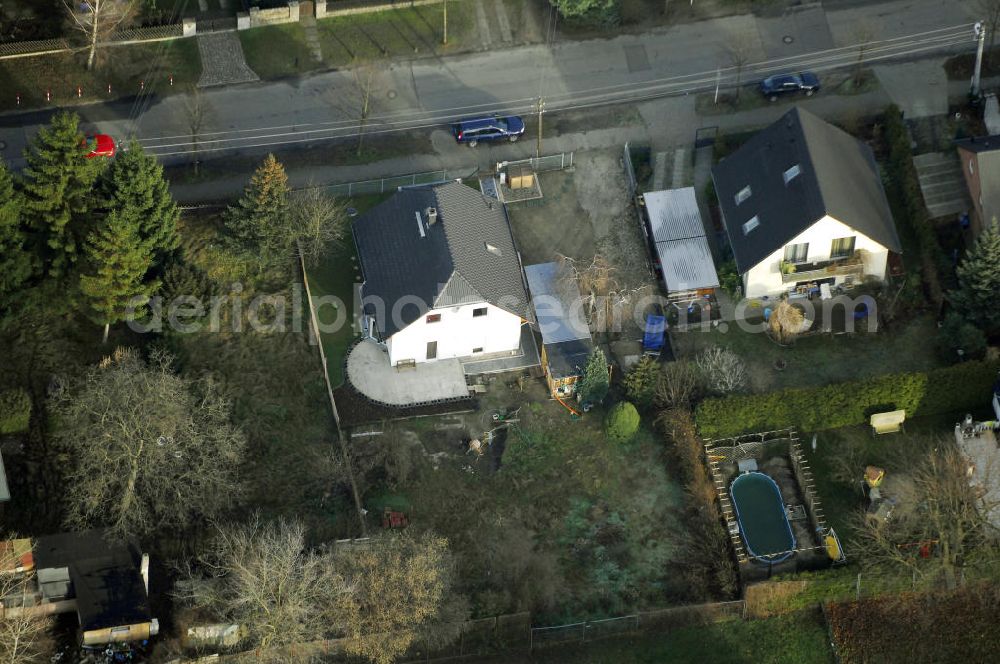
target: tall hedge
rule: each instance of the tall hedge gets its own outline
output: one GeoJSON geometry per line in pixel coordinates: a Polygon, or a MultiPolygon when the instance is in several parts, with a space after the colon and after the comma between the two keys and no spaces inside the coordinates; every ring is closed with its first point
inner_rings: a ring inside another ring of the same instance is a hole
{"type": "Polygon", "coordinates": [[[31,403],[28,393],[22,389],[0,391],[0,435],[20,433],[28,429],[31,411],[31,403]]]}
{"type": "Polygon", "coordinates": [[[956,412],[988,405],[992,386],[1000,369],[999,362],[967,362],[951,367],[925,372],[880,375],[857,381],[832,384],[814,388],[792,388],[770,393],[706,399],[696,408],[696,423],[702,436],[715,438],[736,435],[741,433],[793,427],[806,431],[829,429],[866,423],[872,413],[900,409],[906,410],[908,417],[956,412]]]}

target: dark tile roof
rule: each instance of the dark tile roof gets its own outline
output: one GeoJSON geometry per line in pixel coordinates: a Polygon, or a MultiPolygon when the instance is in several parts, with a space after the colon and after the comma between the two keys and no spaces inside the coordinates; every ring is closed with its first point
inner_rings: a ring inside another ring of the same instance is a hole
{"type": "Polygon", "coordinates": [[[901,253],[901,247],[873,154],[866,144],[797,106],[776,122],[756,134],[740,148],[713,167],[712,175],[739,273],[746,272],[827,214],[893,251],[901,253]],[[737,206],[735,195],[749,185],[751,195],[737,206]],[[760,225],[746,234],[742,226],[755,215],[760,225]],[[784,173],[797,164],[801,172],[786,184],[784,173]]]}
{"type": "Polygon", "coordinates": [[[365,299],[378,298],[384,303],[385,315],[376,316],[379,332],[387,338],[420,317],[430,308],[486,302],[528,319],[528,304],[519,260],[506,214],[501,204],[486,199],[476,190],[457,182],[443,184],[403,189],[356,220],[352,227],[364,278],[362,295],[365,299]],[[399,321],[392,321],[391,308],[401,300],[415,303],[401,308],[399,321]],[[427,208],[437,208],[437,223],[428,224],[427,208]]]}
{"type": "Polygon", "coordinates": [[[93,530],[77,533],[65,533],[40,537],[35,541],[34,556],[36,569],[68,568],[72,587],[71,593],[76,599],[80,625],[84,631],[148,622],[152,616],[145,587],[139,571],[139,557],[131,547],[107,539],[105,531],[93,530]]]}

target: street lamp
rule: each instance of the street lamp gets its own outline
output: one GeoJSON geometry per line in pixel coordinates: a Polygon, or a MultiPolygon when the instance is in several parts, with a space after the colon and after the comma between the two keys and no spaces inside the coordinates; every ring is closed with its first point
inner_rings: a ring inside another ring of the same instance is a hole
{"type": "Polygon", "coordinates": [[[978,42],[975,67],[970,90],[970,95],[973,99],[977,99],[981,93],[980,85],[985,36],[986,31],[983,21],[977,21],[974,25],[974,34],[978,42]]]}

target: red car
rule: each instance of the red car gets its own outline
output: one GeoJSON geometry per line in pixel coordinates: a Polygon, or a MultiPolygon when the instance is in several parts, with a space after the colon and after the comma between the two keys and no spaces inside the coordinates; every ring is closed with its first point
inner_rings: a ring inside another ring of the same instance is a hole
{"type": "Polygon", "coordinates": [[[116,152],[116,145],[112,137],[105,134],[96,134],[85,139],[83,145],[88,151],[85,158],[103,157],[106,158],[111,158],[115,156],[116,152]]]}

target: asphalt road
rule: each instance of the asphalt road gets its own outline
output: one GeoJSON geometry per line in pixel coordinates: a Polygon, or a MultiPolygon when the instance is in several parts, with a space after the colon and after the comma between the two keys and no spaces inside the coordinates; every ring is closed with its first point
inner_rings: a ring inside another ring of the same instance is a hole
{"type": "MultiPolygon", "coordinates": [[[[544,97],[546,110],[569,109],[682,94],[734,84],[737,76],[746,84],[774,72],[800,69],[823,70],[854,65],[859,55],[858,41],[866,41],[865,60],[906,60],[944,51],[973,50],[972,26],[974,1],[943,3],[939,0],[905,0],[861,5],[836,2],[830,10],[815,4],[774,17],[735,16],[607,39],[539,45],[430,60],[393,63],[373,71],[367,132],[377,134],[441,125],[457,117],[488,111],[532,112],[539,97],[544,97]],[[733,49],[744,51],[743,67],[734,67],[733,49]]],[[[186,96],[154,97],[77,108],[87,131],[105,132],[121,140],[133,137],[167,163],[189,160],[195,142],[202,156],[262,153],[272,149],[355,135],[358,131],[360,90],[354,73],[345,69],[292,80],[205,89],[196,102],[186,96]],[[195,141],[191,120],[200,105],[202,118],[195,141]]],[[[21,166],[23,148],[52,111],[0,117],[0,156],[15,167],[21,166]]]]}

